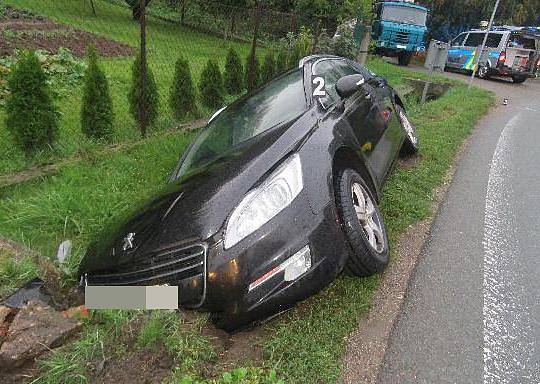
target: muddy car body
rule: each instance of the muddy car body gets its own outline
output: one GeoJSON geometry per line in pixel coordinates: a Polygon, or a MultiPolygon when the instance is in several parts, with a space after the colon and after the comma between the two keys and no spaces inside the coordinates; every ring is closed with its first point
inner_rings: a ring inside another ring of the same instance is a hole
{"type": "Polygon", "coordinates": [[[371,258],[361,267],[352,265],[350,269],[359,276],[380,272],[388,262],[388,244],[381,217],[376,205],[382,186],[400,152],[415,152],[417,143],[416,133],[406,118],[402,102],[386,81],[353,62],[342,58],[329,56],[312,56],[301,60],[299,67],[273,80],[252,94],[241,99],[215,115],[187,150],[162,193],[102,237],[90,247],[80,266],[82,285],[152,285],[167,284],[179,286],[179,299],[182,307],[206,309],[218,325],[228,330],[235,329],[280,312],[318,291],[332,281],[351,260],[351,254],[371,258]],[[365,195],[365,199],[354,198],[355,192],[336,195],[352,176],[356,193],[365,195]],[[347,209],[360,211],[359,204],[364,206],[364,222],[345,216],[347,209]],[[363,243],[358,246],[350,238],[356,234],[363,243]]]}

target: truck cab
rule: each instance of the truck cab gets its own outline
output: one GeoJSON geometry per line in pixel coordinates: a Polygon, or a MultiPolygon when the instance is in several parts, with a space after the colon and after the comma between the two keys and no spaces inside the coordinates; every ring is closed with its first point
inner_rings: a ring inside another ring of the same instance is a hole
{"type": "Polygon", "coordinates": [[[372,28],[372,37],[376,42],[376,53],[383,56],[398,57],[399,64],[405,66],[409,64],[412,54],[416,52],[425,50],[425,37],[427,30],[426,24],[428,12],[427,8],[416,4],[411,1],[385,1],[374,4],[374,22],[372,28]]]}

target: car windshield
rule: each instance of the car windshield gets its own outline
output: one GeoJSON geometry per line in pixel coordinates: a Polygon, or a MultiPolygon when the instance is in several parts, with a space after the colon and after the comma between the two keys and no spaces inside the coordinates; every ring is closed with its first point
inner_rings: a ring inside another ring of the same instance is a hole
{"type": "Polygon", "coordinates": [[[207,164],[223,154],[256,136],[278,125],[292,120],[300,115],[306,110],[307,106],[304,89],[302,70],[298,69],[272,81],[258,92],[250,97],[225,109],[213,120],[208,124],[195,140],[176,173],[173,175],[173,179],[177,179],[191,171],[207,164]]]}
{"type": "Polygon", "coordinates": [[[382,16],[382,20],[387,21],[410,24],[420,26],[426,26],[427,11],[416,8],[403,6],[391,5],[385,5],[383,9],[382,16]]]}

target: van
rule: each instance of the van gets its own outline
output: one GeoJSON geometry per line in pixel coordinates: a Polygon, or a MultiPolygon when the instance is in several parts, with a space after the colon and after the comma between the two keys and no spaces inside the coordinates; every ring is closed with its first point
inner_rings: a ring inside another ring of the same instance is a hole
{"type": "MultiPolygon", "coordinates": [[[[526,79],[535,77],[540,65],[540,29],[532,27],[518,27],[504,26],[502,27],[493,27],[489,32],[485,48],[481,55],[477,72],[479,78],[502,77],[511,78],[514,83],[523,83],[526,79]]],[[[487,30],[473,30],[459,34],[451,43],[445,69],[471,72],[474,67],[478,52],[483,42],[487,30]]]]}

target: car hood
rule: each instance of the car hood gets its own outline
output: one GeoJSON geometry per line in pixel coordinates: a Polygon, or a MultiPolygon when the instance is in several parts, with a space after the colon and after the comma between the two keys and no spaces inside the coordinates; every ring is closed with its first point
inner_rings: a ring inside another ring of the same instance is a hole
{"type": "Polygon", "coordinates": [[[134,259],[143,257],[156,250],[169,248],[184,243],[207,240],[215,235],[219,235],[228,217],[244,196],[260,179],[298,145],[310,130],[312,126],[310,114],[306,113],[294,121],[284,124],[257,136],[244,145],[233,150],[203,167],[184,179],[169,183],[158,195],[107,226],[96,241],[90,246],[79,267],[79,274],[105,269],[130,262],[134,259]],[[131,234],[132,238],[130,242],[126,241],[131,234]]]}

